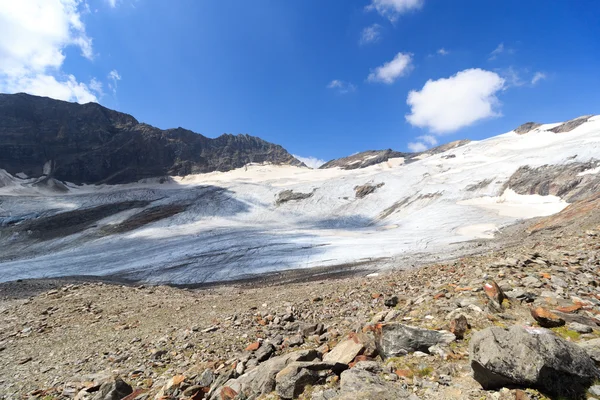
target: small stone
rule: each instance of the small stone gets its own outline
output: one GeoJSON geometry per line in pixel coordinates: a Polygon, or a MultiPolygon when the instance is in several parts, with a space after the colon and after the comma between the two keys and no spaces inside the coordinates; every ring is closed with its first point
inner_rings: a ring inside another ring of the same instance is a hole
{"type": "Polygon", "coordinates": [[[120,377],[115,377],[103,383],[102,384],[97,392],[91,400],[120,400],[132,393],[133,391],[132,387],[121,379],[120,377]]]}
{"type": "Polygon", "coordinates": [[[260,347],[261,343],[257,341],[257,342],[252,343],[246,347],[245,351],[255,351],[260,347]]]}
{"type": "Polygon", "coordinates": [[[384,305],[391,308],[395,307],[398,303],[398,299],[399,300],[397,296],[391,296],[393,297],[386,298],[384,302],[384,305]]]}
{"type": "Polygon", "coordinates": [[[469,324],[467,318],[461,314],[456,318],[451,321],[449,331],[455,335],[457,339],[463,339],[465,333],[469,328],[469,324]]]}
{"type": "Polygon", "coordinates": [[[593,332],[593,331],[592,327],[576,322],[572,322],[567,325],[569,329],[582,334],[589,333],[593,332]]]}
{"type": "Polygon", "coordinates": [[[304,343],[304,339],[302,335],[294,335],[287,339],[287,344],[289,347],[293,347],[302,345],[304,343]]]}

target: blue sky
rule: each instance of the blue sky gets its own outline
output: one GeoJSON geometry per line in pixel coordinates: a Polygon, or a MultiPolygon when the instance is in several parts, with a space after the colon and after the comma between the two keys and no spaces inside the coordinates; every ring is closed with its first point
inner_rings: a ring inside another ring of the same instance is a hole
{"type": "Polygon", "coordinates": [[[0,92],[24,91],[78,102],[95,101],[161,128],[184,127],[213,138],[223,133],[247,133],[284,146],[293,154],[327,160],[369,149],[416,150],[463,138],[480,139],[506,132],[526,121],[552,122],[600,112],[600,3],[594,0],[512,0],[492,1],[470,0],[255,0],[182,0],[170,1],[148,0],[0,0],[0,92]]]}

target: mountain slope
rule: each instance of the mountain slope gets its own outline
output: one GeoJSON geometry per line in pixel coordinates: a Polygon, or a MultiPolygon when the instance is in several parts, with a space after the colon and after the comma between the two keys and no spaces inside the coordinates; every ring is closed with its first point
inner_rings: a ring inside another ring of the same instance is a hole
{"type": "Polygon", "coordinates": [[[130,115],[117,112],[93,103],[83,105],[23,94],[0,94],[0,167],[14,175],[22,173],[30,177],[49,176],[58,180],[79,183],[126,183],[157,176],[174,175],[183,176],[188,174],[232,170],[253,162],[296,165],[303,165],[281,147],[248,135],[223,135],[215,139],[211,139],[182,128],[163,130],[139,122],[130,115]]]}

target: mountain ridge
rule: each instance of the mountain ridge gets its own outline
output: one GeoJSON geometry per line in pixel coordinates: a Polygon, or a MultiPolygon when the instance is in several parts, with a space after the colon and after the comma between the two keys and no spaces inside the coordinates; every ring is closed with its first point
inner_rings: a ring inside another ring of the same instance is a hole
{"type": "Polygon", "coordinates": [[[133,182],[146,178],[169,175],[181,176],[196,173],[232,170],[253,162],[304,166],[281,146],[246,134],[233,135],[225,134],[213,139],[180,127],[163,130],[145,123],[141,123],[131,115],[112,110],[95,103],[77,104],[22,93],[14,94],[0,94],[0,167],[14,175],[22,173],[30,177],[46,176],[79,184],[107,183],[112,184],[133,182]]]}

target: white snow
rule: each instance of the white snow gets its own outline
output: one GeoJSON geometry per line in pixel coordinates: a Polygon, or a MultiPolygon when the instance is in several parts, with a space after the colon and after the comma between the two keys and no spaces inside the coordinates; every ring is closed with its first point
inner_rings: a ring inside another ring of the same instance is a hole
{"type": "Polygon", "coordinates": [[[443,255],[474,238],[491,238],[497,230],[520,219],[556,213],[568,204],[555,196],[522,196],[510,190],[498,193],[518,167],[589,161],[600,156],[600,119],[593,118],[570,132],[558,134],[546,131],[557,124],[549,124],[522,136],[512,132],[469,144],[407,164],[400,158],[357,170],[299,168],[290,166],[252,165],[232,171],[176,177],[160,185],[157,179],[119,186],[68,185],[69,193],[53,192],[30,186],[36,180],[13,177],[0,169],[0,226],[17,220],[128,200],[149,200],[151,207],[169,204],[189,204],[187,211],[128,232],[110,235],[102,234],[103,227],[120,222],[142,210],[129,210],[95,222],[86,230],[67,237],[40,241],[28,241],[19,236],[0,236],[0,281],[37,277],[85,274],[110,275],[153,282],[189,283],[233,279],[267,272],[368,261],[383,267],[404,267],[403,261],[409,256],[443,255]],[[277,195],[284,190],[313,194],[311,198],[275,205],[277,195]],[[364,198],[356,200],[354,186],[368,184],[385,184],[364,198]],[[483,182],[476,191],[465,189],[483,182]]]}
{"type": "Polygon", "coordinates": [[[500,197],[492,197],[488,196],[461,201],[457,204],[478,206],[487,209],[497,211],[499,215],[520,218],[529,218],[552,215],[563,210],[568,204],[557,196],[549,195],[545,196],[537,195],[521,195],[516,193],[508,187],[500,197]]]}
{"type": "Polygon", "coordinates": [[[598,166],[598,167],[586,170],[579,173],[576,175],[579,176],[592,175],[596,174],[600,172],[600,166],[598,166]]]}

